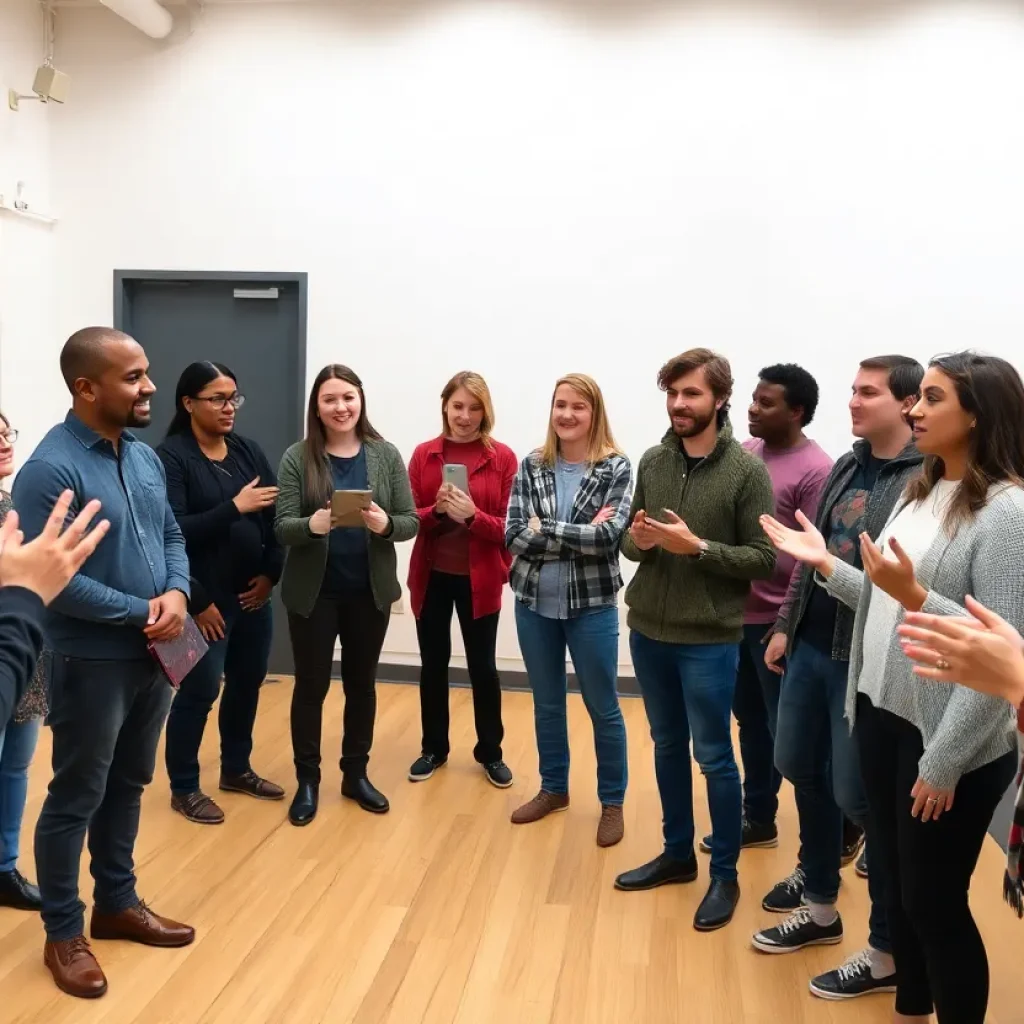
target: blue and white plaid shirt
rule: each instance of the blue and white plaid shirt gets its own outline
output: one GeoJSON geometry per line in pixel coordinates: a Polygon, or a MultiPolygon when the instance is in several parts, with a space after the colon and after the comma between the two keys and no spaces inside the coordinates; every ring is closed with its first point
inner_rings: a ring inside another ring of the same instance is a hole
{"type": "Polygon", "coordinates": [[[619,548],[622,535],[628,525],[632,491],[631,464],[625,455],[612,455],[588,467],[577,491],[569,522],[559,522],[556,518],[557,503],[555,474],[552,467],[544,465],[539,452],[534,452],[523,459],[512,487],[506,523],[506,545],[515,557],[510,574],[510,585],[515,595],[532,610],[536,610],[541,564],[561,559],[568,560],[568,604],[570,615],[586,609],[614,604],[622,582],[619,561],[619,548]],[[595,527],[591,522],[599,510],[607,506],[614,510],[613,518],[595,527]],[[535,516],[540,522],[540,529],[535,531],[528,525],[535,516]]]}

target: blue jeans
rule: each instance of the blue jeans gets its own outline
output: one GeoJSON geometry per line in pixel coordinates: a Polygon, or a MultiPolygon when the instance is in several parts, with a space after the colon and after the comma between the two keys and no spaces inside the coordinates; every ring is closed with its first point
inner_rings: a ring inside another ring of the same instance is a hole
{"type": "Polygon", "coordinates": [[[172,697],[172,688],[154,659],[118,660],[85,660],[53,654],[48,720],[53,736],[52,777],[35,832],[35,853],[44,925],[50,941],[64,941],[84,933],[84,909],[78,890],[82,848],[87,832],[94,886],[94,905],[102,913],[117,913],[138,904],[133,856],[143,789],[152,781],[159,739],[172,697]]]}
{"type": "Polygon", "coordinates": [[[221,610],[225,621],[225,638],[210,645],[209,651],[184,679],[173,701],[167,721],[165,759],[172,792],[181,796],[200,789],[199,751],[208,716],[221,688],[222,674],[224,683],[218,717],[221,746],[221,769],[224,776],[238,776],[250,770],[253,731],[261,687],[266,675],[273,630],[272,608],[269,604],[253,612],[221,610]]]}
{"type": "Polygon", "coordinates": [[[743,767],[743,814],[749,822],[767,825],[775,822],[782,777],[775,766],[774,743],[777,723],[781,676],[770,671],[764,661],[765,645],[762,641],[770,626],[761,624],[744,626],[739,652],[733,710],[738,725],[740,750],[743,767]]]}
{"type": "MultiPolygon", "coordinates": [[[[805,898],[814,903],[835,904],[839,890],[844,815],[863,829],[868,827],[868,809],[857,746],[845,716],[848,663],[831,659],[831,655],[802,640],[797,642],[788,663],[781,687],[776,737],[776,766],[793,785],[800,824],[801,866],[806,876],[805,898]]],[[[870,860],[868,885],[871,904],[869,923],[870,946],[884,952],[892,951],[884,908],[886,881],[883,860],[875,856],[870,860]]],[[[869,850],[872,846],[870,831],[866,831],[869,850]]]]}
{"type": "Polygon", "coordinates": [[[27,793],[28,771],[36,746],[40,729],[40,720],[36,718],[21,723],[9,722],[4,730],[0,730],[0,873],[10,873],[15,869],[19,854],[20,834],[27,793]]]}
{"type": "Polygon", "coordinates": [[[535,722],[542,790],[556,794],[568,794],[569,772],[569,752],[566,705],[567,682],[566,655],[567,647],[594,730],[599,801],[604,805],[622,806],[627,783],[626,731],[617,693],[618,638],[619,624],[618,609],[613,605],[563,620],[543,617],[518,600],[515,606],[518,639],[534,698],[535,722]]]}
{"type": "Polygon", "coordinates": [[[662,804],[665,853],[680,861],[693,857],[694,830],[690,740],[692,732],[693,755],[706,779],[712,826],[711,876],[726,881],[735,881],[742,834],[742,797],[740,780],[732,746],[731,719],[737,664],[737,644],[672,644],[653,640],[633,630],[630,635],[631,655],[655,743],[655,770],[662,804]]]}

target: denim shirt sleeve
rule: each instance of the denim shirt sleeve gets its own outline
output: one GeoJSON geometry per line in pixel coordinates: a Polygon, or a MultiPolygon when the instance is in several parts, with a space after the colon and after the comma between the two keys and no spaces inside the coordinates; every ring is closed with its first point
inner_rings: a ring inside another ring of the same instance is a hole
{"type": "MultiPolygon", "coordinates": [[[[51,605],[52,611],[74,618],[111,624],[126,624],[143,627],[148,623],[149,601],[122,592],[90,578],[87,574],[88,561],[51,605]]],[[[57,499],[64,490],[73,488],[72,480],[65,478],[61,469],[48,462],[32,460],[23,467],[16,480],[13,497],[26,541],[30,541],[41,533],[57,499]]],[[[71,512],[77,514],[78,509],[73,505],[71,512]]]]}

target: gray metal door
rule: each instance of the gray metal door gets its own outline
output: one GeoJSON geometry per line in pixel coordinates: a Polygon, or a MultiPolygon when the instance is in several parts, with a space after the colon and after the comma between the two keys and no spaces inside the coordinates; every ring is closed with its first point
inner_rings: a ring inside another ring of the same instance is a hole
{"type": "MultiPolygon", "coordinates": [[[[182,370],[192,361],[209,360],[224,363],[233,370],[247,402],[237,416],[236,429],[261,445],[275,469],[287,447],[302,436],[305,332],[305,275],[288,275],[288,279],[271,279],[269,275],[146,274],[142,272],[116,272],[115,325],[135,337],[145,349],[151,365],[150,374],[157,390],[152,403],[152,425],[141,437],[155,447],[162,439],[173,415],[175,386],[182,370]]],[[[271,673],[291,673],[292,663],[285,617],[279,601],[275,599],[275,634],[270,663],[271,673]]]]}

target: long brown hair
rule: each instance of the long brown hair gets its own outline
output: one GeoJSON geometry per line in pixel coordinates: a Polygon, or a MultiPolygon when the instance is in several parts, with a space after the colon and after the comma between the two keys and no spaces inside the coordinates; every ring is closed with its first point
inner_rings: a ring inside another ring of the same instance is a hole
{"type": "MultiPolygon", "coordinates": [[[[989,488],[998,482],[1024,486],[1024,384],[1015,368],[1003,358],[965,351],[934,358],[928,365],[939,370],[953,381],[960,406],[976,420],[969,436],[965,474],[953,495],[944,516],[944,527],[948,533],[974,517],[986,504],[989,488]]],[[[925,457],[920,475],[909,484],[905,498],[910,501],[920,501],[927,497],[945,473],[943,459],[930,455],[925,457]]]]}
{"type": "Polygon", "coordinates": [[[554,428],[550,411],[553,407],[558,388],[563,384],[569,386],[583,397],[591,409],[591,424],[587,447],[586,460],[591,465],[611,456],[623,454],[612,434],[608,420],[604,399],[600,388],[594,379],[584,374],[572,373],[559,378],[555,383],[550,404],[546,439],[541,452],[542,462],[549,467],[555,465],[560,448],[558,436],[554,428]]]}
{"type": "Polygon", "coordinates": [[[464,388],[481,404],[483,411],[480,427],[480,439],[488,449],[493,447],[492,432],[495,418],[490,391],[483,377],[472,371],[462,371],[451,378],[442,390],[441,397],[442,434],[447,437],[450,431],[447,414],[447,404],[455,392],[460,388],[464,388]]]}
{"type": "Polygon", "coordinates": [[[323,507],[330,499],[333,488],[333,480],[326,452],[326,430],[319,416],[318,401],[320,390],[325,382],[332,379],[341,380],[355,387],[359,391],[361,409],[355,428],[356,435],[362,441],[369,439],[380,440],[381,436],[368,419],[365,395],[362,382],[356,373],[345,365],[331,364],[324,367],[315,378],[309,395],[304,456],[305,497],[314,508],[323,507]]]}

